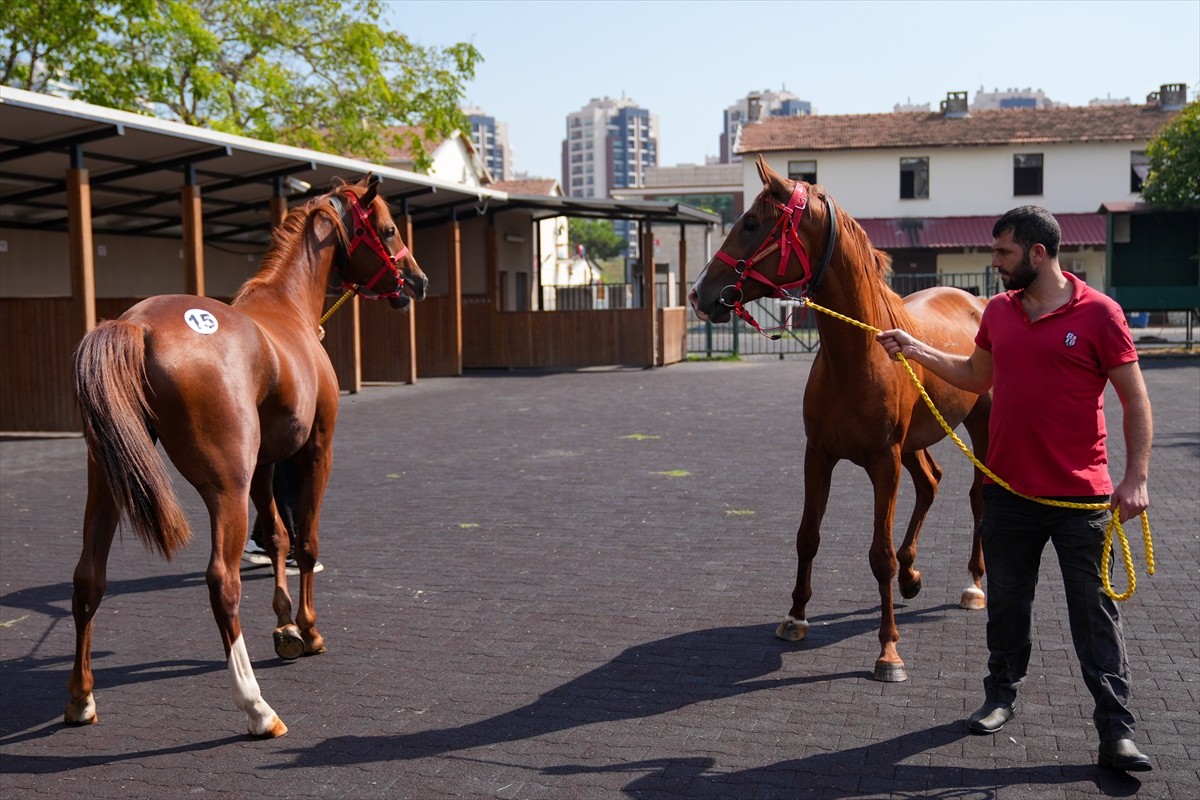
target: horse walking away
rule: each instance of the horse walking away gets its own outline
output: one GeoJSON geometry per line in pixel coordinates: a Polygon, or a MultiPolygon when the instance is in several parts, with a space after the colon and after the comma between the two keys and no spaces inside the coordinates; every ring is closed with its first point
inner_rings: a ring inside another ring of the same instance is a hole
{"type": "MultiPolygon", "coordinates": [[[[869,560],[881,597],[880,653],[873,674],[878,681],[906,681],[907,675],[899,650],[891,581],[897,577],[902,597],[914,598],[921,589],[921,573],[914,567],[920,529],[936,494],[942,471],[927,449],[946,435],[900,363],[891,360],[870,332],[823,313],[816,318],[821,341],[804,394],[803,415],[806,433],[803,512],[796,539],[797,575],[790,609],[775,635],[796,642],[807,635],[806,607],[812,595],[812,572],[835,465],[844,458],[865,469],[873,488],[874,510],[869,560]],[[892,529],[901,468],[909,472],[916,493],[913,510],[899,551],[894,547],[892,529]]],[[[708,262],[688,296],[698,318],[720,324],[737,315],[762,332],[743,304],[763,296],[784,297],[795,289],[830,310],[879,329],[902,328],[953,353],[970,353],[985,303],[959,288],[935,287],[900,298],[887,284],[891,258],[872,247],[864,230],[820,186],[784,179],[759,159],[757,166],[764,189],[733,227],[717,254],[708,262]]],[[[952,427],[964,424],[976,453],[986,452],[991,396],[963,392],[915,366],[932,400],[952,427]]],[[[981,475],[976,469],[969,497],[976,528],[967,568],[972,578],[959,603],[965,608],[984,608],[985,600],[981,585],[984,567],[977,527],[982,510],[981,475]]]]}
{"type": "Polygon", "coordinates": [[[168,559],[189,541],[190,529],[155,444],[157,440],[182,476],[197,489],[210,515],[212,550],[206,573],[210,602],[225,651],[235,705],[246,714],[251,736],[282,736],[288,728],[260,694],[237,615],[241,596],[240,558],[247,534],[250,500],[267,527],[267,548],[274,566],[275,651],[283,659],[324,652],[325,642],[315,625],[313,568],[318,555],[318,517],[330,471],[339,392],[336,374],[319,340],[319,322],[328,287],[339,287],[404,308],[411,300],[423,300],[428,281],[400,236],[379,189],[379,178],[369,175],[355,185],[336,179],[331,191],[290,212],[275,234],[258,273],[243,285],[230,305],[198,296],[168,295],[144,299],[116,320],[105,321],[84,337],[75,354],[74,379],[88,450],[88,486],[81,555],[75,570],[72,607],[76,629],[76,650],[64,720],[72,725],[97,722],[91,655],[93,620],[106,588],[107,560],[115,531],[123,517],[146,547],[168,559]],[[300,474],[296,560],[300,568],[298,605],[294,615],[285,575],[287,536],[272,495],[273,464],[289,460],[300,474]]]}

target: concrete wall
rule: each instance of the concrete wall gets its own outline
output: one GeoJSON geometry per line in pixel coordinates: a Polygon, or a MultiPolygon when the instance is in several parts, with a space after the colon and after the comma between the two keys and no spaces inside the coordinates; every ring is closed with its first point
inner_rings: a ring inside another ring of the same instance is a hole
{"type": "MultiPolygon", "coordinates": [[[[180,243],[169,239],[106,235],[95,235],[93,252],[97,297],[140,297],[184,292],[184,269],[180,243]]],[[[71,296],[71,285],[67,234],[15,229],[2,229],[0,236],[0,297],[71,296]]],[[[265,250],[248,245],[205,244],[204,257],[206,295],[217,297],[231,297],[246,279],[255,274],[265,250]]]]}

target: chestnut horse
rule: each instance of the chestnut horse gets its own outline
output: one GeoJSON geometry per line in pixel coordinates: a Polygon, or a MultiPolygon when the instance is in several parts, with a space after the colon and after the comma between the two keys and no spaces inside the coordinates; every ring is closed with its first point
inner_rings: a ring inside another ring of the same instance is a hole
{"type": "Polygon", "coordinates": [[[250,735],[272,737],[286,734],[286,726],[260,694],[237,615],[241,597],[240,558],[247,535],[250,499],[271,535],[265,537],[274,567],[275,650],[283,659],[324,652],[325,642],[315,626],[313,568],[318,555],[318,516],[330,471],[339,392],[335,371],[319,340],[319,324],[328,286],[352,289],[365,296],[386,298],[396,309],[423,298],[428,281],[402,240],[372,175],[354,186],[337,179],[332,191],[289,213],[275,235],[258,273],[243,285],[231,305],[203,297],[179,295],[157,296],[140,302],[116,320],[105,321],[84,337],[75,355],[74,377],[89,455],[82,552],[74,573],[73,613],[76,629],[76,649],[65,722],[84,725],[97,721],[90,660],[93,619],[105,592],[107,560],[116,527],[124,516],[145,546],[168,559],[190,539],[190,528],[154,442],[159,441],[178,470],[199,492],[210,514],[212,550],[206,574],[211,606],[222,639],[236,706],[246,714],[250,735]],[[300,475],[296,560],[300,568],[298,608],[294,616],[285,575],[288,538],[271,492],[275,462],[294,462],[300,475]]]}
{"type": "MultiPolygon", "coordinates": [[[[900,363],[892,361],[870,332],[829,315],[818,314],[816,321],[821,341],[804,395],[803,415],[807,437],[804,465],[805,501],[796,540],[798,567],[791,608],[775,635],[796,642],[807,635],[806,607],[812,595],[812,572],[835,465],[844,458],[864,468],[874,488],[874,525],[869,560],[881,597],[880,654],[873,673],[878,681],[902,681],[908,678],[896,647],[899,637],[893,605],[892,581],[898,574],[901,596],[912,599],[921,589],[920,572],[914,568],[919,531],[935,496],[942,472],[927,449],[946,435],[900,363]],[[912,475],[916,501],[902,544],[897,552],[891,532],[902,465],[912,475]]],[[[985,303],[962,290],[943,287],[926,289],[903,299],[889,288],[890,258],[872,247],[863,229],[834,203],[822,187],[786,180],[759,159],[758,170],[765,188],[735,224],[718,253],[704,268],[689,296],[697,317],[721,324],[736,314],[759,328],[742,303],[765,296],[783,297],[788,289],[799,289],[827,309],[879,329],[901,328],[950,352],[970,353],[985,303]]],[[[952,427],[964,423],[977,453],[986,451],[990,397],[960,391],[913,364],[934,403],[952,427]]],[[[983,552],[976,532],[968,566],[972,581],[962,595],[962,607],[983,608],[983,552]]],[[[976,528],[982,510],[981,475],[976,471],[969,495],[976,528]]]]}

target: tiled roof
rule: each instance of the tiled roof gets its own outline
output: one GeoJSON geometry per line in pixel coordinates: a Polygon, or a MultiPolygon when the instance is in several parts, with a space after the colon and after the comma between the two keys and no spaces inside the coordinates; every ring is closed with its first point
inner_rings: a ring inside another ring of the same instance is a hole
{"type": "Polygon", "coordinates": [[[1179,112],[1162,110],[1155,105],[1068,107],[976,111],[964,118],[946,118],[941,113],[907,112],[876,114],[772,117],[743,129],[738,153],[752,153],[786,150],[832,150],[1088,142],[1144,141],[1150,139],[1179,112]]]}
{"type": "Polygon", "coordinates": [[[553,196],[558,182],[554,179],[545,179],[539,178],[535,179],[501,181],[490,184],[489,188],[514,194],[553,196]]]}
{"type": "MultiPolygon", "coordinates": [[[[969,217],[856,219],[866,232],[873,245],[880,249],[929,248],[938,249],[968,247],[990,248],[993,243],[992,228],[998,216],[970,216],[969,217]]],[[[1055,214],[1063,233],[1061,244],[1069,246],[1104,245],[1108,236],[1106,214],[1055,214]]]]}

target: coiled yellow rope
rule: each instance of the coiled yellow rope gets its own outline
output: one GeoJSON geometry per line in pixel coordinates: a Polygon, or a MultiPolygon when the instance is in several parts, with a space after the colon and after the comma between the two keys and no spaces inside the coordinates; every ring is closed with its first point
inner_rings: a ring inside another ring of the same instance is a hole
{"type": "MultiPolygon", "coordinates": [[[[1133,595],[1136,587],[1136,576],[1129,544],[1119,517],[1119,513],[1113,513],[1104,538],[1101,566],[1101,579],[1104,590],[1109,597],[1116,601],[1124,601],[1133,595]],[[1109,567],[1113,544],[1114,530],[1120,544],[1129,586],[1124,593],[1119,594],[1112,588],[1109,567]]],[[[938,410],[903,353],[897,353],[897,358],[904,367],[925,403],[942,427],[945,432],[980,471],[1005,489],[1022,498],[1051,506],[1084,510],[1107,510],[1109,506],[1103,503],[1077,503],[1030,496],[1017,491],[983,465],[955,433],[938,410]]],[[[802,304],[877,335],[883,331],[822,306],[805,297],[802,304]]],[[[1146,553],[1148,575],[1153,575],[1155,570],[1152,540],[1148,516],[1144,511],[1140,514],[1146,553]]]]}

